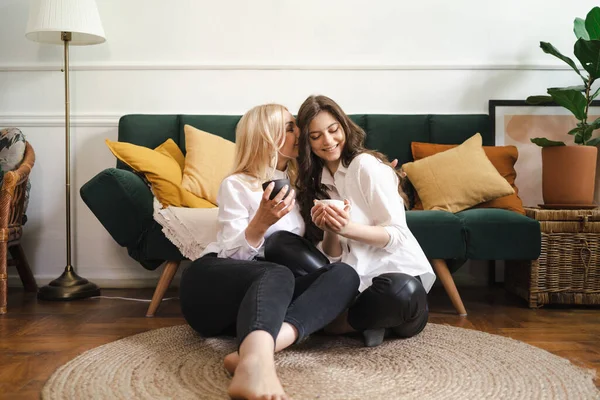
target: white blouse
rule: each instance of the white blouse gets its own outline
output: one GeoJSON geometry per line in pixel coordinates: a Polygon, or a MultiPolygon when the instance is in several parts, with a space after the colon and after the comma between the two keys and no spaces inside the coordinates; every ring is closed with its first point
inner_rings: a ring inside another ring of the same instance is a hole
{"type": "MultiPolygon", "coordinates": [[[[218,257],[242,260],[250,260],[258,256],[262,257],[264,253],[264,239],[279,230],[285,230],[303,236],[305,225],[300,213],[299,207],[296,203],[295,208],[269,228],[258,247],[251,246],[246,240],[245,231],[250,221],[255,215],[259,207],[263,194],[261,183],[251,176],[243,174],[235,174],[224,179],[220,186],[217,198],[219,208],[218,217],[219,230],[217,236],[217,241],[209,244],[200,256],[210,253],[217,253],[218,257]]],[[[276,170],[272,179],[280,179],[287,178],[287,173],[276,170]]]]}
{"type": "Polygon", "coordinates": [[[361,292],[372,284],[372,279],[380,274],[394,272],[405,273],[412,276],[420,276],[424,288],[429,292],[436,278],[432,268],[422,249],[407,225],[404,204],[398,192],[398,178],[395,172],[372,155],[363,153],[352,160],[347,169],[341,162],[333,177],[327,168],[323,168],[321,183],[325,185],[331,198],[340,200],[347,199],[351,202],[350,220],[356,223],[373,226],[383,226],[388,232],[391,238],[384,248],[378,248],[364,243],[339,236],[342,247],[341,261],[353,266],[359,275],[361,280],[359,289],[361,292]]]}

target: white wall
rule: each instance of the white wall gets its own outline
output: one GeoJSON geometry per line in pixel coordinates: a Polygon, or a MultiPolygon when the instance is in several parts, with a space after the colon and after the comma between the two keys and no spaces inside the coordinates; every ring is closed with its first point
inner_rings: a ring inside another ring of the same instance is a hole
{"type": "MultiPolygon", "coordinates": [[[[415,2],[387,0],[306,1],[264,0],[247,1],[169,0],[96,0],[108,41],[102,45],[71,48],[73,137],[74,265],[83,276],[106,287],[153,284],[157,276],[142,269],[112,239],[80,199],[78,189],[93,176],[116,162],[103,143],[104,138],[116,139],[117,117],[129,113],[242,113],[255,104],[270,101],[281,102],[294,111],[310,93],[323,93],[336,99],[348,113],[486,113],[489,99],[522,99],[531,94],[543,94],[547,87],[578,83],[574,73],[538,48],[540,40],[548,41],[571,56],[573,43],[572,22],[575,17],[583,17],[596,1],[539,0],[494,2],[467,0],[450,2],[439,0],[415,2]]],[[[32,175],[32,198],[23,243],[38,282],[43,284],[56,277],[64,267],[64,155],[62,47],[33,43],[24,38],[28,11],[28,0],[0,0],[0,126],[19,126],[36,149],[37,159],[32,175]]],[[[469,277],[467,268],[461,279],[484,281],[484,273],[469,277]]]]}

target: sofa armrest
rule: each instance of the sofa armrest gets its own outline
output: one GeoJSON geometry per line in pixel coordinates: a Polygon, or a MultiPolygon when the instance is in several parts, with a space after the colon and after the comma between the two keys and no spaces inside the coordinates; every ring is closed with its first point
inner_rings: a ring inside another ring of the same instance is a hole
{"type": "Polygon", "coordinates": [[[142,178],[130,171],[114,168],[108,168],[98,174],[80,188],[80,194],[82,199],[117,243],[124,247],[135,247],[144,230],[153,223],[153,194],[142,178]]]}

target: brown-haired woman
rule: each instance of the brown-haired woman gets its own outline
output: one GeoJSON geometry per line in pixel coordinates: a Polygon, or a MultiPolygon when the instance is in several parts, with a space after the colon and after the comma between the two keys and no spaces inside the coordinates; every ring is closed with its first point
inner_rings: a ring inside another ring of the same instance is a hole
{"type": "MultiPolygon", "coordinates": [[[[428,318],[427,293],[435,280],[435,275],[423,251],[407,225],[404,205],[406,197],[401,188],[403,176],[393,168],[383,154],[365,149],[365,132],[347,116],[333,100],[324,96],[309,96],[302,105],[298,113],[299,139],[299,159],[298,200],[306,227],[306,238],[312,243],[320,242],[319,247],[330,260],[341,261],[354,267],[361,279],[360,294],[346,314],[340,317],[335,325],[329,327],[329,332],[340,333],[355,331],[363,332],[366,346],[380,345],[386,333],[408,338],[419,333],[426,325],[428,318]],[[343,208],[317,203],[321,199],[345,200],[343,208]]],[[[297,236],[283,232],[276,237],[279,243],[301,241],[297,236]]],[[[288,264],[284,257],[278,257],[279,264],[288,264]]]]}

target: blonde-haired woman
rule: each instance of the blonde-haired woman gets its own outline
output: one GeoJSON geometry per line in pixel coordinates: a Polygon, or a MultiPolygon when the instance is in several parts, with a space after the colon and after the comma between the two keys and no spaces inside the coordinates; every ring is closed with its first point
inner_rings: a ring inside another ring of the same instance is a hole
{"type": "Polygon", "coordinates": [[[234,172],[222,182],[218,196],[220,229],[216,242],[210,244],[199,259],[193,262],[183,273],[180,288],[181,308],[186,321],[201,335],[207,337],[236,332],[239,351],[225,357],[225,366],[234,375],[228,391],[231,397],[249,399],[288,399],[276,374],[273,353],[300,341],[308,335],[326,326],[348,307],[358,291],[359,279],[353,268],[344,263],[319,264],[314,270],[296,278],[289,268],[264,260],[264,241],[274,232],[283,230],[304,235],[304,222],[295,203],[295,190],[284,187],[270,200],[274,184],[269,184],[263,193],[262,184],[268,180],[293,178],[298,151],[297,142],[299,132],[294,118],[284,106],[273,104],[254,107],[242,117],[236,129],[236,160],[234,172]]]}

